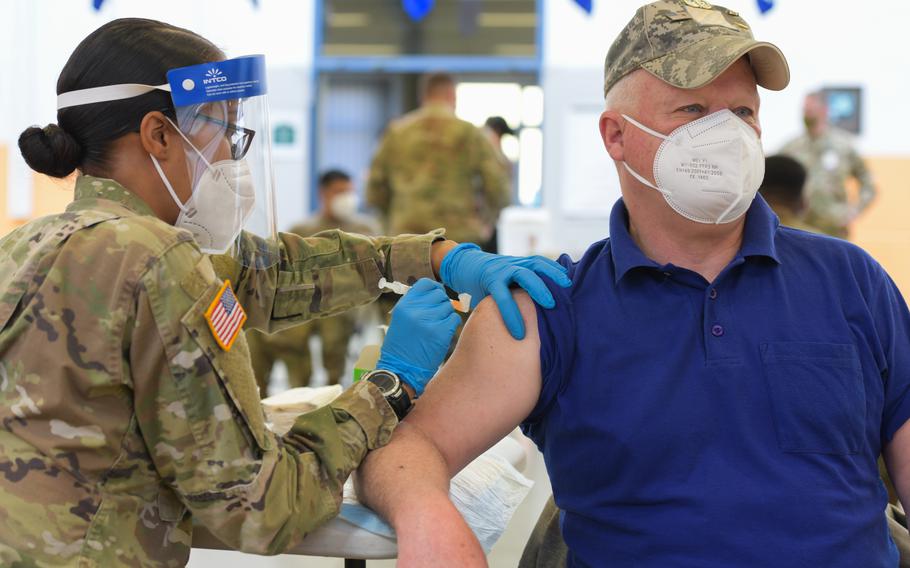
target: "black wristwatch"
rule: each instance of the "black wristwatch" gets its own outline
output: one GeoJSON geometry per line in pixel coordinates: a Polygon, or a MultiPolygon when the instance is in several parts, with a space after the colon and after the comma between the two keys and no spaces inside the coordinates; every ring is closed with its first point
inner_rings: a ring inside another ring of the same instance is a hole
{"type": "Polygon", "coordinates": [[[394,372],[378,369],[369,372],[363,376],[362,380],[369,381],[378,387],[381,393],[392,408],[399,420],[403,419],[407,414],[412,406],[410,397],[403,387],[400,378],[394,372]]]}

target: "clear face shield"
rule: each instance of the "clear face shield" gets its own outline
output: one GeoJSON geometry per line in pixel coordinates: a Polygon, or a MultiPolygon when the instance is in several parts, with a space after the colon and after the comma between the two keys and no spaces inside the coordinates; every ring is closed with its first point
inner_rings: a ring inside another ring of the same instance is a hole
{"type": "Polygon", "coordinates": [[[276,264],[280,258],[276,224],[274,182],[270,149],[270,130],[267,104],[264,56],[257,55],[175,69],[167,73],[168,84],[157,86],[133,85],[116,85],[63,94],[58,97],[58,108],[63,108],[61,98],[77,99],[88,97],[92,103],[135,96],[153,89],[170,90],[176,113],[176,123],[171,122],[183,139],[187,168],[187,177],[192,189],[190,197],[183,202],[172,187],[174,180],[167,177],[155,158],[151,157],[158,174],[180,210],[175,226],[189,230],[204,253],[229,254],[244,266],[265,268],[276,264]]]}

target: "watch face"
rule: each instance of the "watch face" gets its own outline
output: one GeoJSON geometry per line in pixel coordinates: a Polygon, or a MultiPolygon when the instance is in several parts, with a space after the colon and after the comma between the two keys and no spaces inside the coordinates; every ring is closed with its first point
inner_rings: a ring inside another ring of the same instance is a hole
{"type": "Polygon", "coordinates": [[[392,408],[400,421],[407,414],[411,404],[409,396],[401,386],[400,379],[392,372],[381,370],[376,370],[366,375],[365,379],[378,387],[381,393],[392,408]]]}
{"type": "Polygon", "coordinates": [[[383,395],[390,395],[396,390],[397,382],[393,376],[387,373],[378,372],[368,376],[367,379],[379,388],[383,395]]]}

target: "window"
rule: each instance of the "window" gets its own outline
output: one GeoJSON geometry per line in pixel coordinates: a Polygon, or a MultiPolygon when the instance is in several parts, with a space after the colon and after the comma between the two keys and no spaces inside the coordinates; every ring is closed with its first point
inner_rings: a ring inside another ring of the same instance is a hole
{"type": "Polygon", "coordinates": [[[323,39],[320,56],[354,56],[455,55],[532,57],[537,55],[536,41],[538,23],[536,0],[436,0],[430,13],[421,21],[415,22],[405,13],[400,0],[324,0],[323,39]]]}
{"type": "Polygon", "coordinates": [[[543,90],[537,85],[524,86],[516,83],[494,83],[466,82],[458,84],[456,116],[481,127],[490,116],[501,116],[517,133],[517,137],[504,136],[501,143],[503,154],[513,163],[517,163],[518,176],[517,203],[526,206],[536,206],[541,204],[543,145],[541,126],[543,119],[543,90]]]}

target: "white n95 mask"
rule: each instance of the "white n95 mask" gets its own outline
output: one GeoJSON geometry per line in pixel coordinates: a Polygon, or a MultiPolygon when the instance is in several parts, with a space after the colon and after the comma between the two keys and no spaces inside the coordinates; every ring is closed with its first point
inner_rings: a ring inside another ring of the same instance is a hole
{"type": "Polygon", "coordinates": [[[350,191],[343,194],[335,196],[332,200],[329,209],[332,215],[337,219],[341,221],[350,221],[356,218],[357,212],[359,205],[359,200],[357,196],[354,192],[350,191]]]}
{"type": "Polygon", "coordinates": [[[732,222],[745,214],[755,197],[764,175],[764,156],[760,139],[754,130],[730,110],[724,109],[679,127],[668,135],[661,134],[622,114],[624,118],[641,130],[663,140],[656,153],[653,166],[654,184],[622,162],[627,171],[641,183],[660,192],[670,207],[687,219],[706,224],[719,224],[732,222]]]}
{"type": "Polygon", "coordinates": [[[249,166],[245,159],[237,160],[230,159],[209,163],[204,156],[175,125],[178,132],[200,157],[205,168],[186,203],[181,202],[154,156],[150,156],[160,177],[180,211],[174,226],[190,230],[202,252],[209,254],[224,254],[240,233],[255,204],[255,191],[249,166]]]}

